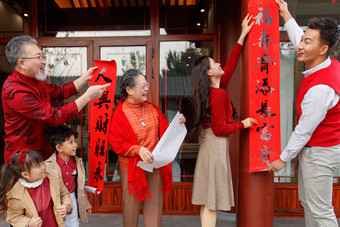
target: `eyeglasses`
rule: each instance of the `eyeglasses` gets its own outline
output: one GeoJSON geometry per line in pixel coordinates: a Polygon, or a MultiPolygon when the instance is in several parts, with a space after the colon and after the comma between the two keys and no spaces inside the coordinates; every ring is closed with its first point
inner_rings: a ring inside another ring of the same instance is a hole
{"type": "Polygon", "coordinates": [[[135,87],[145,89],[149,88],[149,84],[150,85],[148,82],[143,85],[139,86],[135,86],[135,87]]]}
{"type": "Polygon", "coordinates": [[[46,62],[47,58],[45,55],[38,55],[40,56],[32,57],[23,57],[20,59],[37,59],[43,61],[41,60],[45,60],[46,62]]]}

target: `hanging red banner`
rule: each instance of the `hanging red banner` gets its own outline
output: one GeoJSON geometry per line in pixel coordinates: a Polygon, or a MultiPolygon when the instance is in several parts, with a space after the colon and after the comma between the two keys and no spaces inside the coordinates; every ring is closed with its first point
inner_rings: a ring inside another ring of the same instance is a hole
{"type": "Polygon", "coordinates": [[[255,24],[249,34],[249,109],[250,117],[257,119],[258,123],[254,128],[250,129],[249,158],[249,172],[254,172],[266,170],[271,162],[279,158],[281,151],[280,122],[280,46],[279,23],[279,10],[275,0],[249,0],[248,5],[249,14],[253,15],[255,24]]]}
{"type": "Polygon", "coordinates": [[[94,60],[95,66],[98,66],[91,79],[91,85],[101,85],[110,83],[111,85],[107,88],[99,99],[90,102],[90,126],[89,133],[90,137],[89,170],[89,186],[97,188],[96,193],[98,194],[102,192],[104,183],[104,177],[106,154],[108,147],[108,141],[109,127],[111,119],[114,101],[116,84],[117,66],[115,60],[107,61],[94,60]]]}

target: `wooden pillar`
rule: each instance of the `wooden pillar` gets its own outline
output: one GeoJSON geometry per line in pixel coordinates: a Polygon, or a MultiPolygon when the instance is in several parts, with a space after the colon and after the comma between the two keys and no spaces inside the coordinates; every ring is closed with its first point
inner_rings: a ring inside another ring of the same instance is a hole
{"type": "Polygon", "coordinates": [[[39,37],[38,36],[38,1],[36,0],[30,0],[29,3],[29,35],[35,38],[39,37]]]}
{"type": "Polygon", "coordinates": [[[148,96],[148,101],[150,101],[158,106],[160,97],[159,96],[159,88],[158,90],[159,82],[159,52],[160,48],[159,39],[160,35],[159,26],[159,16],[160,4],[158,0],[150,0],[150,13],[151,11],[150,20],[151,42],[147,42],[147,62],[151,64],[147,68],[147,80],[150,81],[151,88],[149,89],[148,96]]]}
{"type": "MultiPolygon", "coordinates": [[[[239,173],[240,175],[238,197],[237,218],[237,226],[242,227],[273,227],[274,194],[274,186],[273,173],[268,171],[255,173],[248,173],[249,165],[249,132],[246,130],[241,130],[240,137],[240,156],[239,173]]],[[[248,90],[249,74],[248,50],[249,44],[247,39],[243,47],[242,61],[242,84],[241,115],[241,119],[246,119],[249,115],[249,88],[248,90]]],[[[248,11],[248,0],[242,0],[242,18],[244,18],[248,11]]]]}

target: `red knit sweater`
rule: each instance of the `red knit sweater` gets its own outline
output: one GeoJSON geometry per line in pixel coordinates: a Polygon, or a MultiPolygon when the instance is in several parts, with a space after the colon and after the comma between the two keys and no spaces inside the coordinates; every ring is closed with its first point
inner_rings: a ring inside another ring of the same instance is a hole
{"type": "Polygon", "coordinates": [[[211,114],[210,122],[206,117],[205,119],[203,128],[207,128],[212,127],[213,133],[217,136],[225,136],[234,133],[238,130],[244,128],[243,122],[233,122],[233,118],[232,115],[233,111],[229,97],[225,89],[229,82],[237,64],[242,50],[242,45],[237,43],[234,48],[232,52],[224,69],[224,74],[221,79],[221,88],[211,88],[209,99],[210,99],[209,106],[211,114]]]}
{"type": "MultiPolygon", "coordinates": [[[[310,139],[307,144],[309,146],[313,146],[328,147],[338,145],[340,144],[340,102],[338,102],[333,108],[328,111],[324,119],[318,126],[313,133],[310,139]]],[[[297,112],[300,117],[302,113],[301,107],[301,103],[305,95],[310,88],[316,85],[322,84],[327,85],[333,88],[336,93],[340,95],[340,66],[339,62],[335,59],[331,57],[331,65],[312,74],[307,77],[302,79],[299,91],[297,97],[297,112]]]]}

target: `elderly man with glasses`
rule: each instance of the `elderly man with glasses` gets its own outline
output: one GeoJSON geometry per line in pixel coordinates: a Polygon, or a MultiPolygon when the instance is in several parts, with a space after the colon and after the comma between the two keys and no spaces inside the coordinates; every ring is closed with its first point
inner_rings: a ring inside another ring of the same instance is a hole
{"type": "Polygon", "coordinates": [[[19,150],[25,148],[39,151],[46,160],[52,153],[45,136],[44,130],[48,124],[62,124],[78,117],[78,112],[89,102],[100,97],[109,84],[93,86],[89,87],[85,93],[76,100],[61,107],[51,107],[51,101],[59,102],[74,95],[90,80],[93,73],[96,68],[92,67],[83,75],[74,81],[59,87],[55,85],[45,83],[46,76],[45,71],[46,61],[46,57],[37,45],[37,41],[32,37],[23,35],[15,37],[6,45],[6,56],[10,64],[14,71],[7,79],[4,84],[2,90],[2,100],[5,118],[5,147],[4,154],[5,162],[9,163],[11,156],[19,150]]]}

